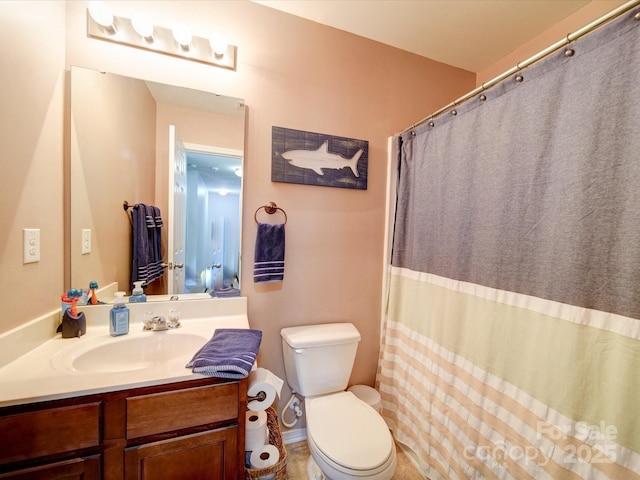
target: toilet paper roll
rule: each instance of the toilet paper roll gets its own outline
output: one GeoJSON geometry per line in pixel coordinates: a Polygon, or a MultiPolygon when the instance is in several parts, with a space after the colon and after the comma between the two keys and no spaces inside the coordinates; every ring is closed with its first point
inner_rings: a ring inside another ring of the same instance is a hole
{"type": "Polygon", "coordinates": [[[261,469],[271,467],[279,462],[280,457],[279,450],[274,445],[268,444],[270,445],[264,445],[256,450],[252,451],[250,458],[250,463],[252,468],[257,469],[261,469]]]}
{"type": "Polygon", "coordinates": [[[268,442],[268,437],[269,433],[267,423],[267,417],[266,412],[262,411],[257,412],[255,411],[246,411],[245,434],[245,451],[252,451],[260,448],[268,442]]]}
{"type": "Polygon", "coordinates": [[[250,410],[257,411],[263,411],[273,404],[277,395],[279,398],[284,381],[268,370],[263,368],[258,368],[250,372],[249,377],[249,385],[247,391],[248,397],[257,397],[263,395],[263,399],[255,399],[250,401],[247,406],[250,410]]]}

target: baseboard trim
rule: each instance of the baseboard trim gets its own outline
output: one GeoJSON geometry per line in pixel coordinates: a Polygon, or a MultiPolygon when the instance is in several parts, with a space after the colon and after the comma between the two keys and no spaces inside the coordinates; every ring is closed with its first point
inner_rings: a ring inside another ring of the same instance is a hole
{"type": "Polygon", "coordinates": [[[307,437],[307,432],[305,427],[300,429],[289,430],[282,432],[283,443],[286,445],[295,443],[303,441],[306,441],[307,437]]]}

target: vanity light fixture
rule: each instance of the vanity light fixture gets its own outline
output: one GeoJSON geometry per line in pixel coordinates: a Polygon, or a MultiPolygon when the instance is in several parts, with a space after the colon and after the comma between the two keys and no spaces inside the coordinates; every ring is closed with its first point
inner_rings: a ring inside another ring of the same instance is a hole
{"type": "Polygon", "coordinates": [[[131,22],[132,27],[141,37],[147,41],[153,41],[154,27],[150,19],[146,16],[141,14],[137,14],[132,17],[131,22]]]}
{"type": "Polygon", "coordinates": [[[102,1],[91,1],[88,8],[87,23],[87,33],[90,37],[186,59],[232,70],[236,70],[237,53],[237,46],[228,44],[222,34],[215,33],[206,38],[192,35],[191,30],[187,25],[177,24],[170,28],[166,28],[154,25],[148,17],[136,15],[131,19],[114,15],[108,5],[102,1]]]}
{"type": "Polygon", "coordinates": [[[172,31],[173,37],[183,50],[189,50],[191,42],[193,37],[191,31],[189,27],[182,23],[178,23],[173,26],[172,31]]]}
{"type": "Polygon", "coordinates": [[[216,57],[220,57],[224,56],[225,52],[227,51],[228,45],[226,40],[224,36],[220,33],[213,33],[209,38],[209,45],[211,49],[216,57]]]}
{"type": "Polygon", "coordinates": [[[101,1],[90,1],[88,7],[88,11],[90,18],[106,31],[108,34],[112,35],[116,33],[116,30],[114,22],[114,16],[109,6],[105,3],[101,1]]]}

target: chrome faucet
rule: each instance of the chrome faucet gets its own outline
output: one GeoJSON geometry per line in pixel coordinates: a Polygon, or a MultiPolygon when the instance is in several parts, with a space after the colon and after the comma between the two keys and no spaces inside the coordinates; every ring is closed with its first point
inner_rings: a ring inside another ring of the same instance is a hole
{"type": "Polygon", "coordinates": [[[148,331],[163,331],[169,328],[167,320],[164,316],[156,315],[149,315],[145,318],[143,330],[148,331]]]}
{"type": "Polygon", "coordinates": [[[156,315],[151,312],[146,313],[145,316],[143,330],[146,331],[163,331],[180,327],[180,311],[173,309],[169,313],[169,317],[167,318],[161,315],[156,315]]]}

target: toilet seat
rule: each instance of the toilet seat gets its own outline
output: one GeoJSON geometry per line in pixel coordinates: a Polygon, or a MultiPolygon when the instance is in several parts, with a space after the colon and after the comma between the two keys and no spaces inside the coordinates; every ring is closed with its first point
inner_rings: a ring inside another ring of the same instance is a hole
{"type": "Polygon", "coordinates": [[[384,420],[373,408],[347,391],[306,399],[307,418],[307,430],[309,442],[317,449],[316,453],[339,470],[358,475],[386,469],[389,465],[392,456],[395,461],[395,448],[392,437],[384,420]]]}

